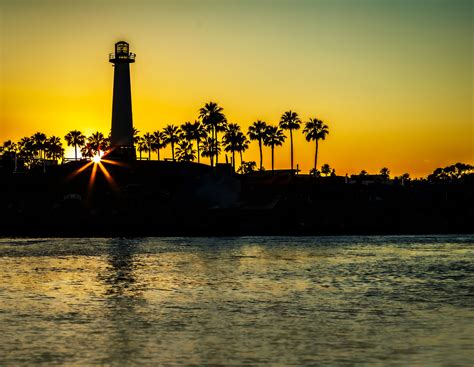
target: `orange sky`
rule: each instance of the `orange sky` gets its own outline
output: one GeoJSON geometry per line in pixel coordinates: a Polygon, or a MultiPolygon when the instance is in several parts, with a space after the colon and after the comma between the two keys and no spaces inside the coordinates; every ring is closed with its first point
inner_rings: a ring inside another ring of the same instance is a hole
{"type": "MultiPolygon", "coordinates": [[[[319,164],[328,163],[340,174],[356,173],[363,169],[375,173],[385,165],[396,175],[408,172],[413,176],[424,176],[436,168],[457,162],[474,163],[473,143],[472,2],[379,0],[289,1],[98,1],[86,0],[81,2],[4,0],[0,5],[0,40],[1,44],[0,85],[0,141],[28,136],[38,131],[63,137],[69,130],[78,129],[88,134],[96,130],[106,133],[110,130],[113,69],[107,60],[116,40],[124,39],[129,42],[138,59],[131,67],[134,124],[141,132],[152,131],[197,118],[198,109],[211,100],[222,105],[229,121],[240,124],[244,131],[258,118],[275,125],[284,111],[290,109],[299,113],[303,121],[316,116],[329,124],[330,134],[320,147],[319,164]]],[[[313,164],[314,145],[306,143],[300,130],[295,137],[295,162],[307,173],[313,164]]],[[[276,168],[289,168],[289,142],[276,150],[276,168]]],[[[253,143],[243,159],[258,161],[258,145],[253,143]]],[[[264,149],[264,166],[270,168],[270,151],[264,149]]]]}

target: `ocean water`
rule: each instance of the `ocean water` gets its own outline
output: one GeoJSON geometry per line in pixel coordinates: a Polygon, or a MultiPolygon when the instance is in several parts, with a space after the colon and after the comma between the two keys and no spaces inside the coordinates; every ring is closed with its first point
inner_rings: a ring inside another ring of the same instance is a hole
{"type": "Polygon", "coordinates": [[[168,238],[103,239],[0,239],[0,366],[43,365],[282,365],[377,365],[473,366],[474,355],[474,236],[381,236],[377,237],[300,237],[168,238]]]}

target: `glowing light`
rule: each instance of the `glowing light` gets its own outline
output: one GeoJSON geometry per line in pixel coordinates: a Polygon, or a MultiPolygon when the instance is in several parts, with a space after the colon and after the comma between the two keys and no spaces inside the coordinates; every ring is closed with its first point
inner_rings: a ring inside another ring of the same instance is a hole
{"type": "Polygon", "coordinates": [[[117,184],[113,178],[101,161],[98,165],[104,176],[111,187],[114,191],[118,191],[119,189],[117,184]]]}
{"type": "Polygon", "coordinates": [[[123,167],[127,167],[128,165],[124,163],[116,161],[110,160],[103,158],[100,160],[104,163],[105,163],[118,166],[123,167]]]}
{"type": "Polygon", "coordinates": [[[96,176],[97,172],[97,164],[94,164],[92,170],[91,175],[89,179],[88,189],[88,193],[90,193],[92,188],[95,181],[96,176]]]}
{"type": "Polygon", "coordinates": [[[100,155],[97,155],[93,157],[92,160],[93,162],[97,164],[98,163],[100,163],[101,159],[100,155]]]}
{"type": "Polygon", "coordinates": [[[92,162],[89,162],[80,168],[71,173],[67,178],[67,180],[71,180],[72,179],[85,170],[91,165],[92,165],[92,162]]]}

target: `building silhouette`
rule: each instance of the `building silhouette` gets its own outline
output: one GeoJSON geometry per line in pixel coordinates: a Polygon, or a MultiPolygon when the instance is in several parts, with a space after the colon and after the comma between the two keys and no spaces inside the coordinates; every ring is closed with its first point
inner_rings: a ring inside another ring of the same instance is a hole
{"type": "Polygon", "coordinates": [[[120,41],[115,44],[115,53],[109,54],[109,62],[113,64],[114,68],[114,76],[113,99],[111,137],[111,151],[108,157],[113,159],[124,160],[136,160],[136,155],[133,142],[133,125],[131,95],[130,72],[130,64],[135,62],[135,54],[129,51],[129,44],[124,41],[120,41]]]}

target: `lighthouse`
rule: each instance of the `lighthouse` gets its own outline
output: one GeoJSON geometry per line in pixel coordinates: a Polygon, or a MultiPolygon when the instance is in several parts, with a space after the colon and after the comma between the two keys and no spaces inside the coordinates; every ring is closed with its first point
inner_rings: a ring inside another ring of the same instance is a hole
{"type": "Polygon", "coordinates": [[[130,71],[130,64],[135,62],[135,54],[129,51],[129,44],[124,41],[120,41],[115,44],[115,53],[109,54],[109,62],[113,64],[114,68],[113,102],[112,111],[111,144],[111,151],[108,157],[119,160],[136,160],[136,155],[133,142],[133,126],[131,96],[130,71]]]}

